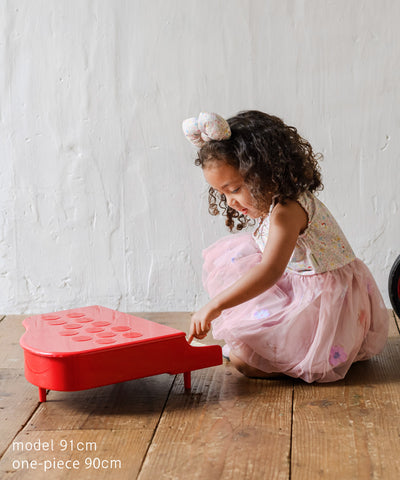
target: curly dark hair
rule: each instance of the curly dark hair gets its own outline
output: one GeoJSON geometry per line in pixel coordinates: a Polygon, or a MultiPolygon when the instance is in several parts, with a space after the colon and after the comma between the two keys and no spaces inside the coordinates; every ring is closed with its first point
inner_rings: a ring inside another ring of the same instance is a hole
{"type": "MultiPolygon", "coordinates": [[[[296,200],[300,194],[307,191],[312,192],[323,188],[318,161],[322,158],[322,154],[315,154],[309,142],[299,135],[296,128],[285,124],[280,118],[258,111],[244,111],[227,120],[231,129],[231,137],[227,140],[212,140],[204,144],[199,151],[195,164],[205,168],[209,162],[222,161],[238,169],[255,201],[255,205],[262,211],[266,211],[268,207],[266,193],[271,193],[274,197],[276,202],[283,204],[289,199],[296,200]]],[[[222,210],[222,215],[226,216],[226,224],[232,232],[237,222],[236,229],[241,230],[250,223],[251,219],[228,206],[225,195],[209,187],[209,212],[213,215],[218,215],[222,210]]]]}

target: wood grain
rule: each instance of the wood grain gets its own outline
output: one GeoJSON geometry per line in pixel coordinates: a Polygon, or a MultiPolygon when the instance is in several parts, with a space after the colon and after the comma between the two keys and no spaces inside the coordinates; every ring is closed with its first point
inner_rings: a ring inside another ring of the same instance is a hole
{"type": "Polygon", "coordinates": [[[254,479],[258,478],[273,479],[288,479],[289,464],[291,421],[291,403],[293,386],[291,380],[259,380],[244,378],[229,363],[215,368],[198,371],[193,374],[193,387],[191,393],[182,393],[181,380],[175,384],[138,479],[205,479],[254,479]]]}
{"type": "Polygon", "coordinates": [[[354,364],[345,380],[331,384],[308,385],[299,383],[295,389],[293,413],[292,466],[292,478],[297,480],[314,478],[335,479],[400,479],[400,460],[398,455],[400,428],[400,342],[398,338],[390,338],[383,353],[371,360],[354,364]]]}
{"type": "Polygon", "coordinates": [[[108,428],[114,430],[141,429],[155,428],[163,410],[175,377],[165,374],[160,376],[149,377],[78,392],[62,392],[52,391],[48,394],[46,403],[41,403],[40,407],[26,425],[26,430],[38,430],[42,431],[53,430],[73,430],[82,429],[91,430],[108,428]]]}
{"type": "Polygon", "coordinates": [[[389,331],[388,336],[390,337],[394,337],[399,336],[399,327],[396,316],[394,312],[390,310],[389,312],[388,310],[389,322],[389,331]]]}
{"type": "Polygon", "coordinates": [[[40,443],[41,448],[37,451],[23,451],[16,448],[10,447],[0,462],[0,479],[44,479],[49,478],[53,480],[66,479],[106,479],[130,480],[136,478],[149,443],[152,437],[153,429],[147,430],[98,430],[49,431],[45,433],[40,431],[23,431],[16,437],[15,442],[22,442],[23,447],[40,443]],[[42,450],[46,441],[53,446],[53,450],[42,450]],[[28,461],[28,465],[21,463],[28,461]],[[75,461],[75,468],[71,466],[75,461]],[[67,444],[67,450],[63,450],[67,444]]]}
{"type": "MultiPolygon", "coordinates": [[[[172,479],[280,479],[370,479],[388,480],[400,478],[400,464],[397,454],[400,444],[400,335],[393,312],[389,312],[390,320],[389,339],[384,352],[371,360],[353,365],[345,380],[331,384],[308,384],[290,379],[270,380],[248,379],[233,369],[229,362],[217,367],[192,372],[192,391],[185,391],[182,376],[161,375],[79,392],[49,392],[47,402],[39,405],[37,389],[25,380],[23,372],[23,351],[19,345],[19,338],[25,331],[22,325],[23,316],[6,316],[0,323],[0,458],[0,478],[40,480],[44,478],[65,479],[172,479]],[[59,447],[52,452],[42,450],[26,452],[13,450],[13,442],[51,441],[59,447]],[[48,473],[43,473],[44,461],[53,459],[60,461],[76,461],[81,464],[78,470],[53,468],[48,473]],[[75,449],[63,452],[59,448],[62,441],[80,445],[96,445],[96,451],[75,449]],[[21,459],[42,463],[36,471],[15,468],[21,459]],[[86,469],[85,458],[98,458],[99,468],[86,469]]],[[[135,315],[187,332],[190,324],[190,312],[147,313],[139,312],[135,315]]],[[[215,343],[211,335],[201,342],[208,344],[215,343]]]]}
{"type": "Polygon", "coordinates": [[[394,311],[390,312],[392,313],[394,320],[395,324],[398,334],[400,334],[400,322],[398,317],[395,313],[394,311]]]}
{"type": "Polygon", "coordinates": [[[22,371],[14,369],[6,369],[0,368],[0,457],[8,447],[14,437],[23,427],[38,407],[38,396],[37,389],[28,383],[25,378],[22,371]]]}
{"type": "Polygon", "coordinates": [[[50,392],[46,403],[41,404],[23,429],[13,441],[0,463],[0,477],[5,479],[10,478],[48,478],[66,478],[99,479],[106,478],[131,479],[136,477],[140,469],[158,424],[175,377],[168,375],[161,375],[79,392],[50,392]],[[23,443],[52,442],[57,447],[51,452],[42,450],[24,452],[13,449],[14,441],[23,443]],[[75,470],[53,468],[47,473],[43,472],[45,462],[53,459],[62,462],[70,460],[79,463],[79,468],[75,470]],[[80,451],[76,448],[72,450],[62,451],[60,445],[62,441],[70,445],[96,445],[96,449],[80,451]],[[32,471],[22,469],[15,463],[23,459],[40,464],[38,470],[32,471]],[[85,462],[86,457],[98,459],[99,467],[87,469],[85,462]]]}
{"type": "Polygon", "coordinates": [[[0,457],[8,447],[14,437],[18,432],[26,423],[38,407],[38,395],[37,388],[28,383],[24,376],[23,351],[19,344],[19,339],[25,330],[22,324],[23,316],[8,316],[0,322],[0,457]]]}

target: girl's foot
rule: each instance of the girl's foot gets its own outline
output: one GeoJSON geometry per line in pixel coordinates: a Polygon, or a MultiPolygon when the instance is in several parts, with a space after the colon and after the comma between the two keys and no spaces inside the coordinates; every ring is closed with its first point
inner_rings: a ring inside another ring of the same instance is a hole
{"type": "Polygon", "coordinates": [[[225,344],[222,348],[222,353],[223,357],[229,361],[230,359],[230,349],[229,345],[225,344]]]}
{"type": "Polygon", "coordinates": [[[278,373],[268,373],[251,366],[247,364],[238,357],[230,350],[230,360],[234,366],[239,372],[248,377],[253,378],[264,378],[264,379],[281,377],[285,375],[278,373]]]}

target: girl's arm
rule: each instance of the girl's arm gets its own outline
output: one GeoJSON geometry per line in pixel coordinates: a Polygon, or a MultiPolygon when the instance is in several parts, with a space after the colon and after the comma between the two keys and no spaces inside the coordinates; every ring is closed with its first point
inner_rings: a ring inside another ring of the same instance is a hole
{"type": "Polygon", "coordinates": [[[301,206],[295,201],[289,201],[284,205],[278,204],[271,213],[269,233],[267,244],[264,250],[261,262],[250,270],[231,286],[219,294],[192,316],[188,341],[191,342],[193,338],[204,338],[207,334],[211,327],[211,321],[218,317],[224,309],[231,308],[247,301],[261,294],[275,284],[284,272],[294,249],[299,234],[305,230],[308,220],[307,215],[301,206]]]}

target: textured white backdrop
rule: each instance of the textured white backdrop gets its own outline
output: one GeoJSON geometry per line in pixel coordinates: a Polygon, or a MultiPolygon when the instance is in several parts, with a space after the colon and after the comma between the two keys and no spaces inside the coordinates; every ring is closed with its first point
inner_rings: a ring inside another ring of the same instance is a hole
{"type": "Polygon", "coordinates": [[[0,1],[0,313],[33,313],[96,304],[127,311],[193,310],[207,300],[201,285],[201,249],[227,232],[221,218],[208,216],[206,187],[200,170],[192,164],[196,152],[181,134],[181,120],[205,109],[229,116],[243,109],[259,109],[279,116],[294,126],[326,157],[322,165],[326,189],[320,195],[341,224],[357,255],[369,265],[387,302],[387,279],[391,264],[400,252],[399,192],[400,120],[400,3],[396,0],[302,0],[84,0],[0,1]]]}

